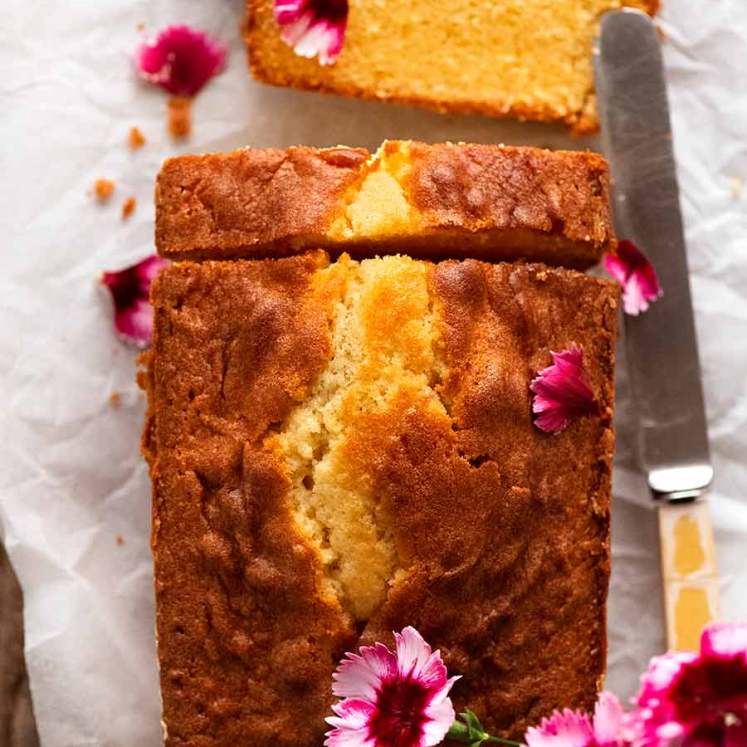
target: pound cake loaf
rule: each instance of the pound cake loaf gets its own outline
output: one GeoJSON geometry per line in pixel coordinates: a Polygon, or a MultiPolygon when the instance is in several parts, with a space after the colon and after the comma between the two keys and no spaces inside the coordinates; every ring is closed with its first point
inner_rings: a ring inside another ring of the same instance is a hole
{"type": "Polygon", "coordinates": [[[451,674],[463,675],[452,690],[456,709],[472,708],[492,733],[516,738],[556,707],[591,708],[605,667],[605,606],[609,569],[610,476],[617,286],[573,271],[526,264],[490,264],[474,260],[431,262],[400,256],[331,262],[325,251],[315,251],[286,258],[172,263],[154,283],[155,334],[144,377],[150,410],[143,443],[153,480],[153,526],[158,642],[166,745],[188,747],[321,747],[332,700],[331,676],[342,655],[364,643],[392,643],[391,632],[413,624],[442,655],[451,674]],[[529,381],[551,362],[550,351],[582,346],[587,377],[599,407],[555,436],[542,432],[532,422],[529,381]]]}
{"type": "Polygon", "coordinates": [[[302,4],[275,0],[249,0],[245,34],[253,77],[266,83],[367,98],[422,105],[445,112],[472,112],[495,116],[564,123],[581,135],[598,129],[591,58],[593,41],[602,13],[627,6],[655,14],[659,0],[407,0],[306,0],[302,4]],[[282,6],[299,6],[301,18],[286,26],[282,6]],[[331,53],[307,59],[327,38],[331,53]],[[295,50],[282,39],[295,44],[295,50]]]}
{"type": "Polygon", "coordinates": [[[321,247],[338,254],[345,250],[360,257],[399,251],[418,256],[514,260],[519,258],[576,268],[590,267],[615,245],[609,206],[609,171],[604,158],[589,152],[558,152],[526,147],[386,141],[374,155],[361,148],[244,149],[232,153],[177,157],[166,161],[157,179],[156,243],[160,254],[171,259],[276,257],[321,247]]]}

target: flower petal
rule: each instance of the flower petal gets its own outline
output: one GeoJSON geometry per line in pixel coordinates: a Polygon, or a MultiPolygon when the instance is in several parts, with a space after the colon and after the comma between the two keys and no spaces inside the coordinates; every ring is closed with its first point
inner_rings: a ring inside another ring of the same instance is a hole
{"type": "Polygon", "coordinates": [[[713,623],[704,630],[701,639],[701,654],[707,656],[711,655],[729,657],[741,655],[747,657],[747,624],[731,623],[713,623]]]}
{"type": "Polygon", "coordinates": [[[637,699],[638,706],[647,707],[653,703],[659,704],[664,693],[672,684],[684,665],[697,659],[697,654],[686,652],[672,652],[651,659],[648,670],[641,677],[641,687],[637,699]]]}
{"type": "Polygon", "coordinates": [[[423,738],[422,747],[429,747],[440,744],[448,732],[456,717],[452,702],[447,696],[454,683],[460,677],[454,677],[449,679],[439,695],[431,701],[426,710],[427,721],[423,727],[423,738]]]}
{"type": "Polygon", "coordinates": [[[603,265],[610,276],[621,284],[623,289],[623,305],[626,313],[634,316],[646,311],[649,307],[650,302],[654,301],[661,296],[662,292],[655,269],[651,263],[639,249],[631,242],[627,240],[621,240],[618,245],[616,254],[606,253],[603,259],[603,265]]]}
{"type": "Polygon", "coordinates": [[[401,677],[409,677],[420,682],[426,689],[440,690],[447,682],[447,670],[441,659],[440,652],[433,652],[431,647],[413,627],[408,626],[400,633],[395,633],[398,671],[401,677]]]}
{"type": "Polygon", "coordinates": [[[586,747],[592,741],[594,736],[591,722],[588,716],[580,712],[566,709],[562,711],[555,711],[549,719],[543,719],[538,727],[530,727],[525,736],[526,747],[586,747]]]}
{"type": "Polygon", "coordinates": [[[140,75],[147,80],[175,96],[191,97],[197,94],[208,81],[223,69],[226,58],[226,47],[221,43],[211,38],[207,34],[184,25],[168,26],[159,33],[156,39],[142,44],[136,51],[135,62],[140,75]]]}
{"type": "Polygon", "coordinates": [[[583,362],[583,350],[575,344],[568,349],[559,353],[551,352],[553,361],[552,365],[540,371],[530,384],[530,389],[534,395],[532,406],[532,411],[538,416],[535,420],[535,425],[543,431],[556,433],[566,428],[572,421],[581,416],[595,413],[598,409],[593,392],[587,382],[583,362]]]}
{"type": "Polygon", "coordinates": [[[153,327],[153,311],[149,300],[150,286],[157,275],[169,262],[153,255],[132,266],[113,272],[104,272],[101,279],[102,284],[110,291],[114,306],[114,324],[116,332],[123,340],[140,348],[146,348],[151,342],[153,327]]]}
{"type": "Polygon", "coordinates": [[[614,744],[620,741],[624,730],[624,710],[618,698],[610,692],[601,692],[595,707],[593,722],[593,731],[597,742],[601,744],[607,743],[614,744]]]}
{"type": "Polygon", "coordinates": [[[360,655],[349,652],[341,662],[333,676],[332,690],[334,695],[341,698],[363,698],[371,701],[375,699],[377,691],[382,683],[394,679],[397,675],[397,661],[395,656],[383,643],[377,643],[373,646],[360,648],[360,655]]]}
{"type": "Polygon", "coordinates": [[[275,17],[282,29],[281,38],[300,56],[309,58],[318,57],[320,64],[325,65],[335,62],[343,47],[347,24],[348,10],[348,0],[275,0],[275,17]]]}

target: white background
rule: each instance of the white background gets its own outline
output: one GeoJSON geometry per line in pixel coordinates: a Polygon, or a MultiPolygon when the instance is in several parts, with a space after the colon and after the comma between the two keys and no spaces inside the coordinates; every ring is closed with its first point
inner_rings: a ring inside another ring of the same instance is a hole
{"type": "MultiPolygon", "coordinates": [[[[152,184],[160,162],[174,152],[225,150],[245,145],[338,144],[376,146],[385,137],[465,140],[581,147],[595,144],[570,140],[559,128],[433,114],[417,110],[262,87],[249,79],[238,29],[242,0],[3,0],[0,15],[0,234],[3,264],[0,274],[0,367],[2,371],[0,525],[25,592],[27,657],[40,733],[44,746],[92,745],[154,747],[160,738],[149,547],[149,483],[137,446],[145,403],[134,383],[134,353],[113,338],[108,300],[95,282],[100,272],[130,263],[153,251],[152,184]],[[130,61],[143,22],[149,32],[178,21],[207,29],[230,43],[229,69],[199,96],[194,107],[194,138],[179,148],[164,133],[165,96],[135,80],[130,61]],[[118,188],[110,205],[96,206],[87,192],[97,177],[114,178],[118,188]],[[124,142],[130,125],[139,125],[149,141],[143,150],[130,154],[124,142]],[[138,198],[138,210],[128,223],[119,218],[120,203],[131,193],[138,198]],[[114,409],[108,400],[113,391],[122,393],[122,407],[114,409]]],[[[717,476],[713,498],[725,616],[747,619],[747,187],[741,197],[733,194],[733,179],[747,176],[747,4],[742,0],[664,0],[665,50],[713,453],[717,476]]],[[[632,461],[624,366],[621,360],[618,467],[615,474],[614,569],[609,611],[610,635],[609,686],[629,697],[649,656],[663,649],[655,518],[632,461]]]]}

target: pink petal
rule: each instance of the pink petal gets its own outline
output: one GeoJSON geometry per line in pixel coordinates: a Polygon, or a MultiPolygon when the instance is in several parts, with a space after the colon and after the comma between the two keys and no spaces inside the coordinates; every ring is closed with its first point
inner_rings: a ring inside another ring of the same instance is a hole
{"type": "Polygon", "coordinates": [[[293,48],[299,56],[310,58],[317,57],[321,65],[326,65],[335,62],[343,47],[347,24],[348,4],[347,0],[275,0],[275,18],[283,30],[281,36],[284,42],[293,48]]]}
{"type": "Polygon", "coordinates": [[[653,700],[658,704],[684,665],[697,659],[697,654],[685,652],[671,652],[651,659],[648,670],[641,677],[641,686],[636,702],[643,707],[647,707],[653,700]]]}
{"type": "Polygon", "coordinates": [[[578,345],[573,345],[568,349],[559,353],[551,352],[553,361],[552,365],[540,371],[530,384],[530,389],[534,394],[532,410],[537,416],[534,424],[543,431],[555,433],[563,430],[576,418],[597,412],[597,407],[593,392],[587,383],[583,363],[583,351],[578,345]]]}
{"type": "Polygon", "coordinates": [[[111,294],[114,305],[114,322],[115,330],[123,340],[140,348],[146,348],[151,342],[153,327],[153,312],[149,299],[150,287],[153,280],[169,262],[153,255],[132,266],[113,272],[104,272],[101,281],[111,294]]]}
{"type": "Polygon", "coordinates": [[[426,715],[428,719],[423,728],[423,738],[422,747],[431,747],[442,742],[455,720],[456,716],[451,700],[447,696],[454,683],[460,677],[453,677],[448,680],[440,695],[432,700],[426,710],[426,715]]]}
{"type": "Polygon", "coordinates": [[[747,744],[747,723],[733,725],[727,728],[723,747],[745,747],[747,744]]]}
{"type": "Polygon", "coordinates": [[[208,81],[223,69],[227,54],[225,45],[211,38],[207,34],[184,25],[175,25],[166,28],[160,32],[155,40],[142,44],[137,50],[135,56],[136,66],[142,77],[175,96],[191,97],[197,94],[208,81]]]}
{"type": "Polygon", "coordinates": [[[704,630],[701,639],[701,654],[707,656],[711,655],[729,657],[741,655],[747,657],[747,624],[731,623],[713,623],[704,630]]]}
{"type": "Polygon", "coordinates": [[[624,710],[618,698],[610,692],[601,692],[595,707],[593,722],[593,729],[596,740],[601,745],[608,743],[615,746],[621,739],[624,731],[624,710]]]}
{"type": "Polygon", "coordinates": [[[332,690],[334,695],[341,698],[363,698],[373,702],[382,683],[397,677],[397,661],[395,656],[383,643],[377,643],[373,646],[360,648],[360,655],[348,653],[341,662],[333,676],[332,690]]]}
{"type": "Polygon", "coordinates": [[[604,266],[609,275],[620,283],[623,289],[623,305],[626,313],[634,316],[647,310],[650,302],[654,301],[661,296],[662,292],[655,269],[651,263],[639,249],[631,241],[621,240],[618,245],[616,254],[606,253],[603,259],[604,266]]]}
{"type": "Polygon", "coordinates": [[[433,652],[430,646],[413,627],[408,626],[400,633],[395,633],[398,669],[401,677],[410,677],[419,682],[427,689],[440,690],[447,683],[447,670],[441,659],[440,652],[433,652]]]}
{"type": "Polygon", "coordinates": [[[539,726],[529,728],[525,736],[526,747],[586,747],[592,741],[594,736],[591,722],[588,716],[580,712],[565,709],[561,712],[556,710],[549,719],[543,719],[539,726]]]}

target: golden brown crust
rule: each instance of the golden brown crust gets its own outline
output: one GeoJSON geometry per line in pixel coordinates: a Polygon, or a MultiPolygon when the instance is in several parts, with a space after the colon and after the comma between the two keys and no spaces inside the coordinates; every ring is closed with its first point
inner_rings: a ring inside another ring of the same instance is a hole
{"type": "Polygon", "coordinates": [[[364,149],[247,149],[228,154],[177,157],[167,161],[159,174],[156,193],[156,243],[160,255],[171,258],[244,258],[285,255],[319,245],[334,252],[351,251],[360,256],[401,251],[428,256],[508,260],[526,258],[551,264],[582,268],[595,264],[615,243],[609,208],[609,172],[605,160],[597,154],[487,145],[450,144],[430,145],[416,142],[387,141],[374,159],[364,149]],[[340,232],[339,225],[366,177],[396,157],[407,174],[397,177],[409,212],[405,230],[389,234],[356,232],[355,226],[340,232]]]}
{"type": "Polygon", "coordinates": [[[286,149],[246,149],[227,154],[175,157],[165,162],[158,176],[156,188],[156,245],[162,256],[185,258],[196,256],[220,258],[261,254],[264,246],[269,254],[291,253],[290,244],[294,238],[323,231],[326,222],[345,191],[358,176],[359,169],[370,154],[364,149],[343,148],[321,149],[298,147],[286,149]]]}
{"type": "MultiPolygon", "coordinates": [[[[434,322],[432,345],[438,361],[426,383],[427,394],[404,387],[386,407],[351,413],[344,444],[349,479],[369,486],[379,502],[380,519],[392,536],[400,568],[384,602],[364,625],[360,641],[389,640],[390,631],[413,623],[444,655],[450,671],[464,675],[453,691],[457,705],[476,709],[490,729],[516,737],[555,706],[590,707],[605,658],[604,608],[609,570],[609,518],[616,286],[571,271],[464,261],[425,266],[434,322]],[[529,381],[549,360],[549,353],[573,342],[583,345],[590,383],[600,404],[599,415],[578,420],[558,436],[543,434],[531,424],[529,381]]],[[[302,403],[332,355],[331,319],[339,288],[324,271],[326,257],[321,252],[282,260],[172,264],[154,285],[155,339],[145,378],[152,420],[143,439],[154,483],[153,530],[162,690],[169,745],[319,747],[330,701],[329,680],[337,658],[359,642],[347,612],[321,588],[321,562],[291,519],[289,479],[278,452],[264,438],[283,430],[294,408],[302,403]]],[[[390,297],[390,310],[375,302],[363,307],[366,330],[396,355],[402,317],[396,297],[390,297]]],[[[337,269],[353,272],[355,262],[337,269]]]]}
{"type": "Polygon", "coordinates": [[[319,731],[318,717],[329,707],[329,678],[334,664],[351,642],[350,629],[337,608],[321,599],[315,555],[293,531],[286,497],[287,479],[261,445],[262,437],[289,414],[328,357],[328,303],[312,293],[308,280],[325,261],[324,255],[307,255],[281,262],[181,264],[168,267],[154,284],[155,334],[147,384],[151,414],[144,441],[153,480],[153,545],[161,683],[168,745],[312,745],[319,731]]]}

